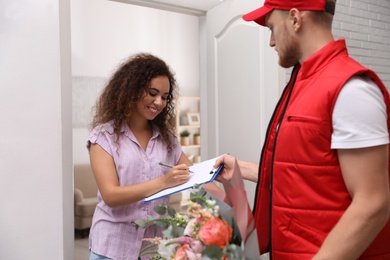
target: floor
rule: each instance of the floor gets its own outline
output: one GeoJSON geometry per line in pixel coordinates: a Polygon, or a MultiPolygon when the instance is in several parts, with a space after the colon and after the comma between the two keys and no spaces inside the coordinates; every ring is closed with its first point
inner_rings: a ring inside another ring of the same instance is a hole
{"type": "Polygon", "coordinates": [[[74,244],[75,242],[74,251],[74,260],[88,260],[89,258],[89,244],[88,235],[87,235],[83,238],[82,239],[81,234],[76,233],[75,235],[75,239],[74,244]]]}

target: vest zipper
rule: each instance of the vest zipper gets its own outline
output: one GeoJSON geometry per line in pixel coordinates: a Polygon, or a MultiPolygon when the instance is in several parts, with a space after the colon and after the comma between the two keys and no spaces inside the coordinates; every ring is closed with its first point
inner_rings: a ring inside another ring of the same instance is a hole
{"type": "Polygon", "coordinates": [[[276,145],[280,127],[281,125],[290,100],[291,95],[295,84],[297,75],[300,67],[296,65],[294,67],[290,81],[288,84],[290,87],[287,98],[278,121],[278,123],[276,127],[272,154],[270,168],[270,193],[269,214],[269,246],[268,244],[269,259],[272,260],[272,210],[273,196],[272,198],[273,190],[273,176],[274,160],[276,148],[276,145]]]}

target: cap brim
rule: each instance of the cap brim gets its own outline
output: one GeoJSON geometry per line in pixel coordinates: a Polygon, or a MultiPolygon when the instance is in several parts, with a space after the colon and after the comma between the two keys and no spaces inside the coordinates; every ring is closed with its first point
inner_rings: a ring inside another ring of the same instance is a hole
{"type": "Polygon", "coordinates": [[[264,6],[257,9],[242,16],[242,18],[246,21],[253,21],[263,26],[266,26],[266,22],[265,21],[266,15],[272,11],[274,9],[266,6],[264,6]]]}

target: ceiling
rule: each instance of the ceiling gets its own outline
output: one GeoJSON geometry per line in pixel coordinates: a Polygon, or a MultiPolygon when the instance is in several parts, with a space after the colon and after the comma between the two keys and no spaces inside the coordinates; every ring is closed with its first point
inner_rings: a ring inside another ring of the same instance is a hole
{"type": "Polygon", "coordinates": [[[222,2],[224,1],[222,0],[154,0],[155,2],[159,2],[167,4],[171,4],[173,5],[187,7],[199,10],[206,11],[210,10],[211,9],[222,2]]]}
{"type": "Polygon", "coordinates": [[[202,16],[206,14],[206,12],[219,4],[225,0],[111,0],[114,1],[126,3],[159,9],[177,12],[187,14],[198,16],[202,16]]]}

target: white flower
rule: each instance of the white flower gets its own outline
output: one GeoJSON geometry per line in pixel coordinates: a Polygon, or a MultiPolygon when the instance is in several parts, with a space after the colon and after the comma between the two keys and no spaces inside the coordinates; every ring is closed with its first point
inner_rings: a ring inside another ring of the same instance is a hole
{"type": "Polygon", "coordinates": [[[188,221],[189,219],[189,217],[185,214],[181,212],[177,212],[175,215],[175,219],[176,218],[179,220],[183,220],[188,221]]]}
{"type": "Polygon", "coordinates": [[[188,223],[184,231],[184,235],[187,236],[192,236],[192,234],[194,230],[196,219],[191,219],[188,223]]]}
{"type": "Polygon", "coordinates": [[[214,207],[212,206],[216,205],[216,201],[214,200],[206,200],[206,202],[210,207],[214,207]]]}
{"type": "Polygon", "coordinates": [[[161,240],[158,247],[158,252],[163,258],[167,259],[171,259],[171,257],[175,254],[176,250],[177,244],[174,243],[170,244],[171,241],[169,240],[161,240]]]}
{"type": "Polygon", "coordinates": [[[218,216],[219,214],[220,209],[219,205],[216,205],[214,208],[214,216],[218,216]]]}

